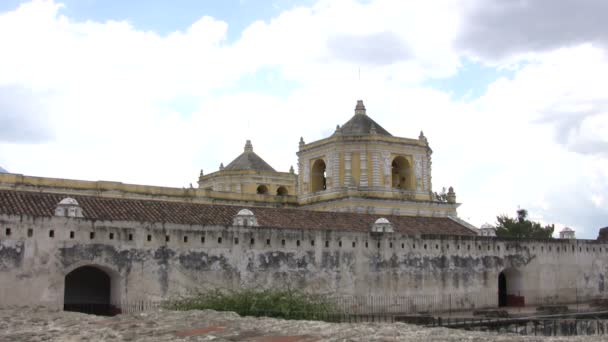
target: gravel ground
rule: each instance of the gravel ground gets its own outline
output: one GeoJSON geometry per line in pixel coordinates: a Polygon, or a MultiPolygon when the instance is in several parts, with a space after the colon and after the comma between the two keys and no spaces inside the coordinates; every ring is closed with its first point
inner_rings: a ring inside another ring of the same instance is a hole
{"type": "Polygon", "coordinates": [[[198,311],[178,312],[161,309],[144,313],[120,315],[113,317],[104,317],[60,311],[54,311],[44,308],[12,308],[0,310],[0,341],[205,341],[301,342],[326,341],[521,341],[607,341],[608,336],[555,337],[551,338],[475,332],[442,328],[424,328],[419,326],[400,323],[328,323],[312,321],[293,321],[265,318],[241,317],[232,312],[198,311]]]}

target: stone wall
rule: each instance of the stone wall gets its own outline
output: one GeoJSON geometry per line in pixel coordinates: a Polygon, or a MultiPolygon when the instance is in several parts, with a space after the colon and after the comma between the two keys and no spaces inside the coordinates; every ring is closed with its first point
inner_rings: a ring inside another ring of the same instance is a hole
{"type": "Polygon", "coordinates": [[[605,280],[608,269],[608,245],[606,241],[583,240],[513,240],[479,237],[420,235],[416,236],[393,233],[378,234],[329,230],[294,230],[270,227],[205,226],[142,222],[94,221],[82,218],[13,216],[1,215],[0,223],[0,305],[43,304],[52,307],[62,307],[64,298],[65,275],[81,266],[94,265],[111,277],[113,302],[162,299],[190,293],[205,288],[236,288],[243,286],[263,288],[285,286],[336,296],[444,296],[449,293],[453,308],[492,307],[498,304],[498,279],[501,272],[506,275],[508,294],[525,298],[525,304],[546,303],[567,303],[608,296],[605,280]]]}

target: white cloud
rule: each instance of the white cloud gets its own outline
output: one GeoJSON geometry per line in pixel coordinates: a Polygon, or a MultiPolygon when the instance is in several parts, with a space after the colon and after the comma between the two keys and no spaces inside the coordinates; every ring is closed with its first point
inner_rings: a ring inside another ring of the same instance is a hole
{"type": "MultiPolygon", "coordinates": [[[[77,22],[61,15],[61,6],[51,1],[36,1],[0,16],[0,47],[9,53],[0,54],[0,89],[22,88],[43,105],[38,116],[50,141],[21,144],[15,141],[0,143],[0,165],[10,171],[35,175],[186,187],[197,178],[200,167],[207,173],[216,170],[220,162],[226,164],[241,153],[246,138],[253,140],[254,149],[278,170],[285,171],[297,162],[295,154],[300,135],[308,142],[325,137],[352,116],[356,98],[364,97],[369,114],[393,135],[415,137],[423,129],[433,148],[433,181],[436,189],[453,184],[463,205],[459,214],[475,223],[494,222],[496,214],[514,214],[518,205],[529,210],[532,218],[579,228],[579,236],[594,237],[607,213],[601,205],[608,187],[606,150],[608,65],[604,49],[585,44],[544,51],[524,51],[526,62],[516,65],[513,78],[494,81],[480,99],[456,100],[445,92],[419,85],[427,79],[452,76],[458,72],[462,56],[453,48],[464,26],[463,6],[456,1],[397,2],[380,0],[363,3],[344,1],[321,1],[313,6],[286,11],[268,22],[256,21],[233,43],[226,43],[227,23],[205,16],[183,31],[162,36],[150,31],[142,31],[125,22],[77,22]],[[240,89],[241,78],[269,69],[274,76],[266,81],[278,87],[289,83],[293,89],[283,95],[240,89]]],[[[32,121],[32,110],[0,118],[15,123],[32,121]]]]}

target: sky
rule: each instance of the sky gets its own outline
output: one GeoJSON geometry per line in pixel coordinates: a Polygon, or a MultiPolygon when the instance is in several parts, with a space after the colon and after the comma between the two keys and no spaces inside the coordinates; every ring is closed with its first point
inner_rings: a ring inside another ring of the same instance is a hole
{"type": "Polygon", "coordinates": [[[0,168],[26,175],[180,187],[195,184],[201,169],[210,174],[242,153],[245,140],[251,139],[256,152],[280,172],[296,166],[299,138],[311,142],[328,136],[352,116],[357,99],[364,99],[369,115],[395,136],[416,138],[423,130],[433,150],[432,181],[435,192],[453,185],[460,203],[459,216],[475,225],[495,223],[497,214],[515,215],[517,208],[527,208],[532,220],[575,228],[578,238],[596,239],[598,228],[608,226],[608,2],[602,0],[435,0],[423,1],[355,0],[257,1],[249,0],[201,1],[38,0],[32,1],[2,0],[0,8],[0,168]]]}

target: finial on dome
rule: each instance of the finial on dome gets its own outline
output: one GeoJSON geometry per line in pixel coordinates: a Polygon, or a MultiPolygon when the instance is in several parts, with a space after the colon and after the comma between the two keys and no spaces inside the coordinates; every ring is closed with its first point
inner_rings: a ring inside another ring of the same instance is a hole
{"type": "Polygon", "coordinates": [[[223,163],[220,163],[219,170],[221,170],[219,171],[224,170],[224,166],[223,163]]]}
{"type": "Polygon", "coordinates": [[[337,135],[341,134],[341,129],[340,125],[337,125],[335,130],[335,134],[339,134],[337,135]]]}
{"type": "Polygon", "coordinates": [[[363,103],[363,100],[358,100],[357,103],[355,110],[355,114],[357,115],[358,114],[365,115],[366,113],[366,109],[363,103]]]}
{"type": "Polygon", "coordinates": [[[301,137],[299,143],[300,146],[305,144],[303,137],[301,137]]]}
{"type": "Polygon", "coordinates": [[[244,152],[253,152],[253,148],[252,145],[251,140],[246,140],[246,143],[244,148],[244,152]]]}
{"type": "Polygon", "coordinates": [[[427,145],[428,143],[428,141],[424,134],[422,130],[420,131],[419,140],[425,142],[427,145]]]}
{"type": "Polygon", "coordinates": [[[293,166],[290,166],[289,173],[294,174],[295,171],[294,170],[293,166]]]}
{"type": "Polygon", "coordinates": [[[203,177],[204,173],[203,172],[203,168],[202,170],[201,168],[199,177],[203,177]]]}

